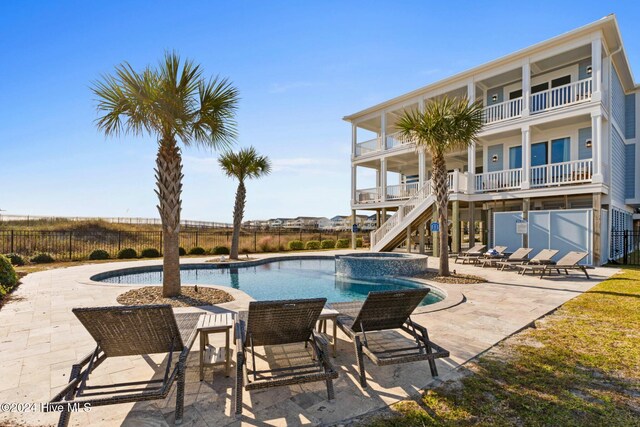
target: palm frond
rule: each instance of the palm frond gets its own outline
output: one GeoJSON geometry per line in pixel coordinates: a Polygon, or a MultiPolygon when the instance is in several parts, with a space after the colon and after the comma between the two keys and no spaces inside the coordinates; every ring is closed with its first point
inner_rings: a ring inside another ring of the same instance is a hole
{"type": "Polygon", "coordinates": [[[270,159],[266,156],[260,155],[254,147],[251,147],[242,149],[237,152],[226,151],[219,157],[218,161],[220,166],[227,176],[237,178],[241,183],[246,179],[253,179],[268,175],[271,171],[272,167],[270,159]]]}

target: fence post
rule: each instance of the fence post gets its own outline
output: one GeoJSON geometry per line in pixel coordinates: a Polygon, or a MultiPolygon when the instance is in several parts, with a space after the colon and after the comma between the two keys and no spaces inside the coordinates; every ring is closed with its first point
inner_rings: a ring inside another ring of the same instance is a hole
{"type": "Polygon", "coordinates": [[[195,235],[195,246],[197,247],[199,246],[198,242],[199,243],[198,231],[196,228],[195,235]]]}
{"type": "Polygon", "coordinates": [[[280,251],[281,240],[280,239],[280,229],[278,229],[278,251],[280,251]]]}
{"type": "Polygon", "coordinates": [[[257,231],[254,231],[254,252],[257,252],[257,231]]]}
{"type": "Polygon", "coordinates": [[[121,248],[121,231],[118,231],[118,252],[120,252],[121,248]]]}
{"type": "Polygon", "coordinates": [[[15,253],[14,248],[14,230],[11,230],[10,235],[10,251],[11,253],[15,253]]]}
{"type": "Polygon", "coordinates": [[[299,231],[299,240],[302,241],[302,228],[300,228],[299,231]]]}
{"type": "Polygon", "coordinates": [[[627,265],[628,261],[628,230],[624,230],[623,235],[623,264],[627,265]]]}
{"type": "Polygon", "coordinates": [[[163,230],[159,231],[159,251],[162,256],[163,253],[163,230]]]}
{"type": "Polygon", "coordinates": [[[72,232],[70,229],[69,234],[69,259],[71,262],[72,258],[72,232]]]}

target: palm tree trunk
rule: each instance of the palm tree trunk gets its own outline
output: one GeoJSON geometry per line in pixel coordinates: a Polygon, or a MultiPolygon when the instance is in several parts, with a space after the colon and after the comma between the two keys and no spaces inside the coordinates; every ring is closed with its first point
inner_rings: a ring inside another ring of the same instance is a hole
{"type": "Polygon", "coordinates": [[[440,225],[440,230],[439,234],[440,244],[439,275],[444,276],[449,276],[449,262],[448,257],[449,253],[448,246],[448,204],[449,194],[446,164],[443,154],[436,153],[432,156],[433,162],[433,183],[436,195],[436,203],[438,207],[438,221],[440,225]]]}
{"type": "Polygon", "coordinates": [[[182,162],[180,150],[173,138],[163,138],[159,143],[159,148],[156,163],[156,176],[157,190],[155,190],[159,200],[158,209],[161,218],[163,235],[163,296],[168,297],[180,295],[179,235],[180,227],[182,177],[182,162]]]}
{"type": "Polygon", "coordinates": [[[243,181],[240,179],[236,194],[233,216],[233,228],[232,241],[230,253],[230,258],[238,260],[239,238],[241,225],[244,213],[244,209],[246,201],[246,189],[243,181]]]}

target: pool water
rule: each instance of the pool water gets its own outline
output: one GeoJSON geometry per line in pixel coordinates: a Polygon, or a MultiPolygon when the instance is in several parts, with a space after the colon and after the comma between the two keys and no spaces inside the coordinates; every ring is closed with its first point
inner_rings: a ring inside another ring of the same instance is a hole
{"type": "MultiPolygon", "coordinates": [[[[190,266],[181,266],[181,282],[185,284],[214,285],[230,287],[241,290],[257,300],[301,299],[305,298],[326,297],[328,302],[346,302],[356,300],[364,300],[370,291],[400,290],[410,288],[418,288],[423,286],[412,281],[387,278],[365,279],[352,279],[335,275],[335,261],[331,259],[302,259],[294,260],[275,261],[251,267],[199,268],[187,268],[190,266]]],[[[162,271],[125,274],[99,280],[106,283],[157,285],[162,283],[162,271]]],[[[432,290],[420,305],[428,305],[442,300],[443,296],[432,290]]]]}

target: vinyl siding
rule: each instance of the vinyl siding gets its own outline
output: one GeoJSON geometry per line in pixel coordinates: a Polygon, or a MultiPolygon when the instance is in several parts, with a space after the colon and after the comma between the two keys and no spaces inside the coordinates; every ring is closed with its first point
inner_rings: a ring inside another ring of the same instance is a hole
{"type": "Polygon", "coordinates": [[[625,145],[625,198],[634,198],[635,194],[635,183],[636,171],[635,156],[636,144],[625,145]]]}
{"type": "Polygon", "coordinates": [[[500,103],[504,101],[504,87],[498,87],[487,90],[487,96],[486,105],[492,105],[500,103]],[[498,97],[497,98],[495,102],[492,100],[494,94],[498,97]]]}
{"type": "Polygon", "coordinates": [[[492,172],[499,171],[503,170],[503,144],[496,144],[498,145],[489,146],[487,151],[488,157],[487,161],[488,167],[488,172],[492,172]],[[497,156],[497,160],[495,163],[491,160],[495,154],[497,156]]]}
{"type": "Polygon", "coordinates": [[[625,159],[625,146],[624,141],[615,128],[612,128],[612,164],[617,166],[611,169],[611,186],[612,184],[611,194],[612,198],[620,203],[624,203],[625,199],[625,168],[626,164],[625,159]]]}
{"type": "Polygon", "coordinates": [[[587,69],[591,64],[591,60],[590,58],[582,61],[578,64],[579,69],[578,78],[580,80],[586,79],[591,77],[592,76],[587,73],[587,69]]]}
{"type": "Polygon", "coordinates": [[[636,138],[636,94],[625,95],[625,136],[627,139],[636,138]]]}
{"type": "Polygon", "coordinates": [[[616,71],[612,68],[613,71],[612,76],[612,115],[614,119],[618,125],[621,129],[625,129],[625,96],[623,88],[616,71]]]}
{"type": "Polygon", "coordinates": [[[578,158],[582,160],[583,159],[592,159],[592,148],[586,146],[586,141],[592,138],[592,131],[591,126],[587,128],[583,128],[578,130],[578,158]]]}

